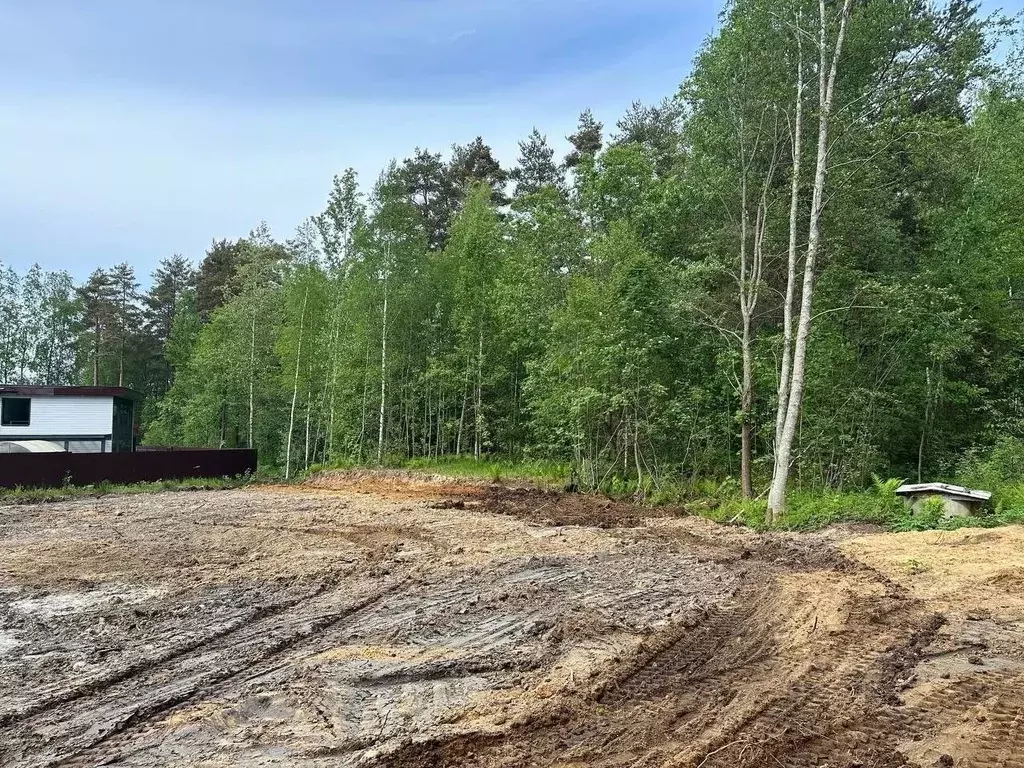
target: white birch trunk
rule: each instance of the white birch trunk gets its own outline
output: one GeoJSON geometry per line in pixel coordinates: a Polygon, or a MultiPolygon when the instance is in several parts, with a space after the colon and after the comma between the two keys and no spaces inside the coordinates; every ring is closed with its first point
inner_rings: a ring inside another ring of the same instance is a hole
{"type": "Polygon", "coordinates": [[[793,336],[793,309],[795,293],[798,240],[799,192],[801,180],[803,141],[803,99],[804,91],[802,34],[798,29],[797,38],[798,60],[796,98],[792,143],[793,161],[789,224],[789,238],[786,289],[783,310],[783,347],[779,378],[774,447],[776,463],[784,429],[789,399],[793,336]]]}
{"type": "Polygon", "coordinates": [[[478,346],[476,379],[475,416],[475,432],[474,455],[477,460],[481,459],[482,445],[481,435],[483,427],[482,400],[482,375],[483,353],[483,330],[482,321],[478,327],[478,346]]]}
{"type": "MultiPolygon", "coordinates": [[[[308,286],[304,296],[300,319],[299,337],[297,342],[296,363],[293,381],[293,394],[291,403],[290,416],[286,449],[286,457],[285,480],[290,479],[291,463],[291,456],[293,440],[299,378],[304,330],[304,320],[308,297],[308,286]]],[[[307,451],[308,449],[308,418],[307,420],[307,451]]]]}
{"type": "Polygon", "coordinates": [[[312,397],[311,386],[307,384],[306,412],[305,423],[304,467],[304,471],[308,471],[310,466],[310,449],[311,427],[311,411],[312,397]]]}
{"type": "Polygon", "coordinates": [[[753,370],[751,343],[751,320],[752,310],[748,301],[748,231],[749,227],[748,174],[747,161],[745,155],[742,159],[741,182],[741,209],[739,301],[742,324],[741,351],[743,369],[740,396],[741,444],[741,488],[744,499],[752,498],[752,453],[750,423],[752,402],[753,370]]]}
{"type": "Polygon", "coordinates": [[[333,312],[330,349],[331,359],[330,373],[325,385],[330,392],[326,398],[328,410],[328,421],[326,441],[326,453],[328,461],[334,461],[334,431],[337,381],[339,326],[338,311],[335,306],[333,312]]]}
{"type": "Polygon", "coordinates": [[[386,381],[387,347],[388,311],[388,271],[386,266],[384,276],[384,289],[381,348],[381,371],[379,419],[378,429],[377,463],[381,463],[383,456],[386,403],[386,381]]]}
{"type": "Polygon", "coordinates": [[[254,302],[251,326],[250,357],[249,396],[249,412],[248,416],[249,448],[254,448],[254,392],[255,370],[255,354],[256,324],[257,316],[256,305],[254,302]]]}
{"type": "Polygon", "coordinates": [[[798,426],[804,391],[807,346],[811,331],[815,266],[821,239],[821,223],[828,166],[829,132],[836,77],[853,0],[844,0],[835,46],[829,67],[827,49],[827,25],[825,0],[819,0],[819,36],[820,56],[819,79],[819,129],[814,186],[813,190],[807,251],[805,260],[800,313],[794,349],[793,364],[785,421],[776,454],[775,468],[768,499],[770,522],[775,522],[785,510],[792,450],[798,426]]]}

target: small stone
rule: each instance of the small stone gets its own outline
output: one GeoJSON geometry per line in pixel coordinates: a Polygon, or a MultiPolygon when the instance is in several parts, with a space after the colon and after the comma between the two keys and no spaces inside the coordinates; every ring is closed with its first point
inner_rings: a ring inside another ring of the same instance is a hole
{"type": "Polygon", "coordinates": [[[943,754],[936,760],[936,766],[941,766],[944,768],[946,768],[954,766],[954,759],[948,754],[943,754]]]}
{"type": "Polygon", "coordinates": [[[967,660],[970,664],[978,666],[983,666],[984,662],[982,658],[978,656],[970,656],[967,660]]]}

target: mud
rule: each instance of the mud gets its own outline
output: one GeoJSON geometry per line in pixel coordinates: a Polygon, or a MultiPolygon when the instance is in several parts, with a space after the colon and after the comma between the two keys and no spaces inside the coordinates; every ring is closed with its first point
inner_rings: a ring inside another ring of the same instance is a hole
{"type": "Polygon", "coordinates": [[[583,495],[392,474],[338,473],[318,477],[307,486],[89,499],[55,504],[0,507],[0,766],[785,766],[1024,766],[1024,532],[1019,529],[953,534],[769,536],[583,495]]]}

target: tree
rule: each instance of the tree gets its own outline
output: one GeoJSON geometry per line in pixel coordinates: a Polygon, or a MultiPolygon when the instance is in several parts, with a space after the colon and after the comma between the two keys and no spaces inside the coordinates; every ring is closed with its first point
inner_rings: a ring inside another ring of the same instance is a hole
{"type": "Polygon", "coordinates": [[[586,160],[594,158],[601,150],[603,142],[602,133],[603,125],[594,119],[591,110],[587,109],[580,115],[576,132],[567,137],[573,147],[564,160],[565,168],[574,169],[586,160]]]}
{"type": "Polygon", "coordinates": [[[479,136],[467,145],[453,145],[450,173],[460,198],[465,198],[480,183],[490,186],[492,203],[496,206],[506,206],[509,201],[505,193],[505,187],[509,177],[508,172],[503,169],[493,155],[491,148],[479,136]]]}
{"type": "Polygon", "coordinates": [[[397,164],[393,163],[382,174],[375,187],[371,202],[372,210],[366,234],[363,281],[379,313],[379,368],[377,412],[377,462],[382,461],[386,451],[389,405],[389,382],[393,367],[392,341],[395,327],[405,312],[409,289],[415,286],[415,278],[427,249],[427,240],[422,221],[416,209],[409,200],[397,164]]]}
{"type": "Polygon", "coordinates": [[[510,178],[516,183],[514,197],[517,201],[535,194],[545,187],[551,187],[564,194],[565,183],[563,174],[553,160],[554,151],[547,142],[547,138],[535,128],[527,139],[519,142],[520,154],[517,166],[510,172],[510,178]]]}
{"type": "Polygon", "coordinates": [[[362,222],[364,211],[356,173],[353,168],[348,168],[342,175],[334,177],[332,189],[329,196],[326,210],[315,218],[314,222],[321,236],[325,254],[329,268],[336,274],[344,272],[353,258],[355,232],[362,222]]]}
{"type": "Polygon", "coordinates": [[[196,307],[202,319],[208,319],[214,310],[226,302],[229,297],[232,280],[243,259],[244,246],[241,241],[233,242],[223,239],[212,243],[200,265],[196,279],[196,307]]]}
{"type": "Polygon", "coordinates": [[[680,142],[681,134],[680,128],[681,108],[674,99],[667,99],[657,106],[648,106],[635,101],[624,116],[617,124],[618,131],[612,140],[613,145],[636,144],[642,147],[654,161],[657,172],[663,176],[670,172],[680,156],[681,150],[680,142]]]}
{"type": "Polygon", "coordinates": [[[169,389],[173,381],[173,368],[167,358],[166,347],[172,331],[177,313],[183,301],[194,293],[196,274],[189,261],[178,254],[161,261],[152,276],[151,287],[142,298],[144,309],[144,326],[146,333],[146,342],[150,347],[152,370],[150,383],[146,387],[147,394],[159,396],[169,389]]]}
{"type": "Polygon", "coordinates": [[[76,380],[76,343],[75,332],[80,313],[71,276],[65,272],[46,272],[42,277],[41,298],[38,310],[40,314],[40,334],[33,353],[32,368],[35,381],[43,386],[72,385],[76,380]]]}
{"type": "Polygon", "coordinates": [[[105,378],[102,372],[104,360],[110,357],[108,346],[116,333],[117,323],[117,289],[109,273],[101,269],[97,269],[90,276],[87,282],[78,289],[78,296],[83,308],[83,333],[81,345],[90,362],[92,386],[99,386],[105,378]]]}
{"type": "Polygon", "coordinates": [[[23,315],[21,301],[21,277],[10,267],[4,269],[0,262],[0,381],[15,381],[18,364],[21,329],[23,315]]]}
{"type": "MultiPolygon", "coordinates": [[[[807,248],[804,257],[804,269],[799,318],[792,353],[792,371],[785,394],[786,414],[776,452],[775,466],[768,501],[770,522],[776,521],[785,510],[792,450],[804,394],[807,348],[812,324],[813,297],[816,261],[822,240],[822,215],[825,204],[826,180],[829,167],[830,131],[837,76],[848,24],[853,6],[853,0],[844,0],[836,25],[834,43],[830,46],[830,24],[824,0],[819,0],[818,37],[819,60],[818,65],[818,136],[807,248]]],[[[787,287],[787,296],[794,292],[787,287]]]]}
{"type": "Polygon", "coordinates": [[[572,277],[565,301],[553,312],[550,342],[533,368],[526,386],[531,408],[541,439],[550,450],[571,455],[578,475],[589,487],[598,487],[612,475],[630,479],[633,487],[641,491],[657,472],[656,457],[669,425],[666,420],[672,351],[666,330],[672,326],[665,312],[670,303],[663,269],[624,224],[617,222],[595,242],[586,272],[572,277]]]}
{"type": "Polygon", "coordinates": [[[138,291],[139,287],[133,267],[126,263],[117,264],[108,274],[113,300],[112,342],[114,342],[117,365],[117,386],[126,386],[126,364],[135,363],[128,358],[135,353],[142,316],[139,304],[140,297],[138,291]]]}
{"type": "Polygon", "coordinates": [[[413,157],[404,159],[399,172],[400,177],[405,186],[411,202],[419,212],[424,224],[430,249],[441,250],[446,242],[451,221],[458,209],[461,191],[459,187],[461,179],[456,177],[466,169],[457,169],[454,163],[450,165],[443,162],[440,153],[432,153],[424,149],[417,148],[413,157]]]}
{"type": "Polygon", "coordinates": [[[330,321],[329,305],[331,298],[330,279],[315,261],[297,261],[286,276],[283,286],[283,303],[284,315],[280,330],[277,351],[282,363],[282,374],[285,378],[284,384],[291,392],[284,465],[286,479],[290,477],[294,463],[293,457],[297,420],[304,413],[304,436],[301,465],[305,470],[309,467],[319,439],[313,432],[314,419],[321,416],[314,413],[326,407],[324,401],[314,402],[315,396],[325,391],[322,381],[329,371],[326,362],[333,339],[329,331],[330,321]]]}
{"type": "MultiPolygon", "coordinates": [[[[741,486],[744,498],[753,498],[757,323],[765,269],[776,209],[781,201],[780,168],[784,155],[785,117],[780,108],[788,76],[785,57],[779,56],[780,40],[787,36],[778,23],[775,11],[766,3],[748,2],[734,5],[720,34],[705,45],[681,94],[689,115],[685,134],[690,156],[690,175],[709,190],[704,194],[719,201],[728,218],[713,247],[712,265],[720,265],[729,286],[716,286],[715,293],[727,294],[726,309],[704,313],[712,327],[739,346],[742,372],[736,379],[739,403],[738,419],[741,435],[741,486]]],[[[641,142],[645,125],[659,122],[644,108],[635,104],[630,124],[641,142]]],[[[797,102],[795,143],[793,152],[794,190],[798,186],[800,115],[801,104],[797,102]]]]}
{"type": "Polygon", "coordinates": [[[470,191],[462,210],[453,225],[450,239],[443,256],[452,280],[451,299],[452,322],[455,333],[452,350],[455,360],[462,362],[464,373],[459,419],[456,453],[461,453],[465,435],[469,429],[467,417],[472,409],[473,456],[480,459],[489,440],[487,419],[484,409],[485,365],[492,335],[495,331],[493,309],[493,286],[503,255],[504,248],[500,221],[493,207],[490,185],[480,183],[470,191]]]}
{"type": "Polygon", "coordinates": [[[248,411],[247,438],[249,447],[268,446],[272,444],[270,420],[264,416],[257,424],[257,411],[269,410],[274,394],[269,381],[279,364],[273,353],[273,343],[277,336],[277,326],[280,320],[279,301],[283,266],[289,256],[284,248],[273,240],[266,223],[262,222],[241,244],[241,261],[233,281],[232,308],[243,317],[248,333],[247,399],[248,411]]]}

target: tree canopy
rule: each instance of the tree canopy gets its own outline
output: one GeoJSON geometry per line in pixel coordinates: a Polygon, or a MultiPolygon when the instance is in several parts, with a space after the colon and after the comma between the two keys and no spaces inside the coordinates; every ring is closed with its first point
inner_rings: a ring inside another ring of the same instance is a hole
{"type": "Polygon", "coordinates": [[[995,58],[1006,22],[982,15],[975,0],[834,2],[731,0],[680,89],[656,105],[633,104],[610,132],[586,109],[563,162],[539,127],[521,140],[516,163],[504,168],[482,136],[444,153],[421,148],[390,164],[369,189],[349,169],[335,176],[327,199],[290,240],[275,239],[264,225],[238,241],[215,240],[197,266],[178,254],[161,262],[145,291],[128,263],[96,270],[78,287],[67,274],[0,267],[0,379],[11,382],[126,384],[146,393],[145,440],[163,444],[259,447],[263,462],[294,472],[315,464],[456,455],[549,458],[572,463],[580,479],[648,489],[667,477],[738,477],[751,495],[771,485],[862,486],[876,475],[924,478],[951,476],[964,455],[1008,436],[1024,439],[1024,88],[1019,55],[995,58]]]}

